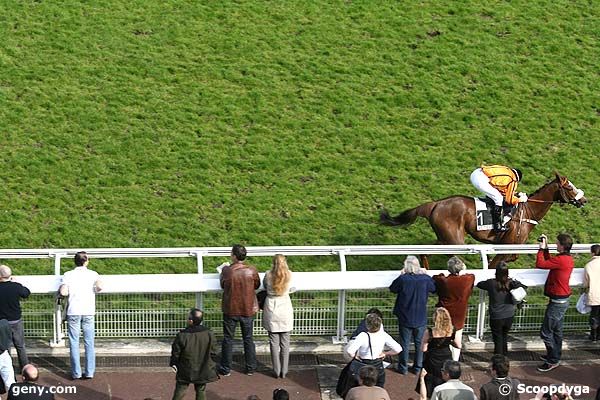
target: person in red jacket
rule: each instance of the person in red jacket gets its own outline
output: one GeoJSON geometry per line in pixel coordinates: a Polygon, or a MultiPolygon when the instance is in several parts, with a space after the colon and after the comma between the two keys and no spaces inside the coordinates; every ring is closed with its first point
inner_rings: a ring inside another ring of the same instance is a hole
{"type": "Polygon", "coordinates": [[[455,329],[455,340],[459,347],[450,346],[453,361],[458,361],[460,356],[463,330],[467,314],[468,302],[474,286],[475,275],[471,274],[461,274],[466,268],[465,264],[460,258],[453,256],[447,261],[447,268],[450,273],[448,276],[441,274],[433,276],[435,282],[439,300],[435,307],[443,307],[447,309],[451,317],[452,323],[455,329]]]}
{"type": "Polygon", "coordinates": [[[547,351],[546,356],[539,357],[545,362],[537,367],[538,371],[543,372],[549,371],[559,366],[561,355],[563,335],[563,327],[564,317],[569,305],[569,298],[572,292],[569,285],[570,277],[574,267],[574,261],[570,253],[573,241],[569,234],[558,234],[556,243],[558,255],[552,257],[549,252],[546,235],[541,235],[538,241],[540,242],[536,262],[536,268],[550,270],[544,288],[544,293],[549,299],[540,333],[540,337],[544,342],[547,351]]]}

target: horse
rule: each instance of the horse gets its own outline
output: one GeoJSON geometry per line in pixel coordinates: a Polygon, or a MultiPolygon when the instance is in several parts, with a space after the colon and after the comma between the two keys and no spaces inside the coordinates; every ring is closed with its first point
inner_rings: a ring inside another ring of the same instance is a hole
{"type": "MultiPolygon", "coordinates": [[[[496,232],[492,230],[477,231],[476,220],[476,211],[473,197],[457,195],[426,203],[405,211],[395,216],[390,216],[387,210],[382,209],[380,215],[381,223],[391,226],[403,226],[412,224],[418,216],[427,219],[437,238],[436,244],[447,245],[459,245],[464,244],[465,234],[469,234],[474,239],[482,243],[495,244],[524,244],[534,227],[547,213],[554,203],[570,204],[579,208],[584,206],[587,201],[582,191],[578,189],[565,177],[555,171],[555,178],[531,194],[526,203],[518,203],[511,219],[507,224],[508,230],[504,232],[496,232]]],[[[515,254],[497,254],[488,267],[495,268],[500,261],[513,262],[519,257],[515,254]]],[[[426,256],[422,256],[423,266],[428,269],[428,261],[426,256]]]]}

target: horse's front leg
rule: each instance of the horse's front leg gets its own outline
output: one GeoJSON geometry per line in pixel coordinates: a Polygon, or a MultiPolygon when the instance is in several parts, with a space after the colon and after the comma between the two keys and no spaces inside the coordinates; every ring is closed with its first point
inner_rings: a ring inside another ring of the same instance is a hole
{"type": "Polygon", "coordinates": [[[420,259],[422,268],[429,269],[429,265],[428,256],[424,254],[422,254],[421,256],[420,254],[420,259]]]}

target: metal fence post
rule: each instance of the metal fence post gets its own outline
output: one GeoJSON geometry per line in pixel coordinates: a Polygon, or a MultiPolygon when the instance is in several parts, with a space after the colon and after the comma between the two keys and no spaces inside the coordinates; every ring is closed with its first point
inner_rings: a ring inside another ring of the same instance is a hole
{"type": "MultiPolygon", "coordinates": [[[[203,258],[204,252],[196,252],[197,272],[202,279],[203,279],[203,258]]],[[[203,293],[204,292],[200,291],[196,293],[196,302],[195,300],[196,305],[195,305],[197,309],[203,310],[203,293]]]]}
{"type": "MultiPolygon", "coordinates": [[[[50,347],[54,347],[65,346],[64,335],[62,328],[62,315],[61,308],[58,302],[58,297],[56,297],[56,301],[54,302],[53,325],[53,337],[50,343],[50,347]]],[[[59,278],[61,274],[60,267],[61,269],[61,258],[67,254],[54,254],[54,263],[54,275],[59,278]]]]}
{"type": "MultiPolygon", "coordinates": [[[[338,292],[337,317],[336,336],[332,338],[333,344],[346,343],[348,339],[344,336],[346,332],[345,327],[346,295],[346,290],[341,290],[338,292]]],[[[341,249],[338,253],[340,262],[340,272],[346,272],[346,264],[345,251],[341,249]]]]}
{"type": "MultiPolygon", "coordinates": [[[[482,339],[485,327],[485,322],[486,306],[485,295],[482,290],[479,290],[479,298],[478,311],[476,331],[475,341],[481,341],[482,339]]],[[[489,270],[488,253],[486,249],[481,249],[480,253],[482,261],[482,270],[489,270]]]]}

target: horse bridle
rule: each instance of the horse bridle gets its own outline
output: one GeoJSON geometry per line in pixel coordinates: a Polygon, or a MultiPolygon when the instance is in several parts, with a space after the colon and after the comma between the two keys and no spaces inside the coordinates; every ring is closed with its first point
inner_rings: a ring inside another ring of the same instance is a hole
{"type": "MultiPolygon", "coordinates": [[[[529,198],[527,201],[531,202],[544,203],[554,203],[556,202],[562,204],[570,204],[576,206],[579,204],[577,198],[573,198],[571,199],[567,196],[565,188],[562,182],[558,182],[560,198],[557,200],[551,200],[549,201],[533,199],[529,198]]],[[[576,189],[573,184],[567,181],[575,190],[579,191],[579,189],[576,189]]]]}

